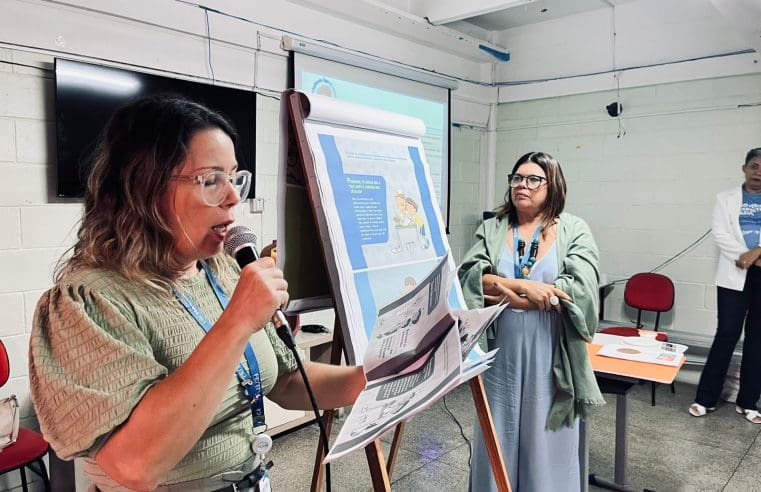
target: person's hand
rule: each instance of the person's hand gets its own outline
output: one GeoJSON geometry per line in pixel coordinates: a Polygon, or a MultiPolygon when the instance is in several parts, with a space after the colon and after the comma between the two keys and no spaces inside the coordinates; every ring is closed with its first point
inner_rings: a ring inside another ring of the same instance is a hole
{"type": "Polygon", "coordinates": [[[502,285],[498,282],[494,282],[484,290],[484,304],[489,305],[498,304],[503,301],[510,305],[516,305],[521,299],[519,295],[514,291],[502,285]]]}
{"type": "Polygon", "coordinates": [[[264,257],[247,265],[241,270],[240,278],[231,298],[227,309],[236,316],[232,319],[238,319],[244,321],[253,331],[257,331],[265,326],[277,309],[287,304],[289,298],[287,290],[287,283],[283,277],[283,272],[275,266],[273,258],[264,257]]]}
{"type": "Polygon", "coordinates": [[[561,304],[559,302],[554,306],[550,300],[553,296],[570,301],[572,301],[569,295],[552,285],[541,282],[525,279],[520,281],[520,287],[519,294],[524,296],[540,310],[545,311],[549,311],[554,308],[559,312],[562,310],[561,304]]]}
{"type": "Polygon", "coordinates": [[[755,261],[754,264],[755,266],[760,267],[761,267],[761,257],[760,259],[755,261]]]}
{"type": "Polygon", "coordinates": [[[742,254],[735,262],[735,263],[738,268],[747,269],[758,261],[761,256],[761,247],[756,247],[742,254]]]}

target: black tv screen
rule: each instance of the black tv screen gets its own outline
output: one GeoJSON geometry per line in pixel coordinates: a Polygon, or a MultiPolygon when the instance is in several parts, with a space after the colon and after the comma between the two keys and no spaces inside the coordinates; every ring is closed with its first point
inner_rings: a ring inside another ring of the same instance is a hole
{"type": "MultiPolygon", "coordinates": [[[[83,197],[89,168],[89,162],[98,139],[113,112],[131,101],[149,95],[160,93],[178,94],[205,105],[225,115],[233,124],[239,135],[236,152],[239,168],[249,170],[255,177],[255,130],[256,104],[254,92],[193,82],[63,59],[55,59],[56,102],[57,192],[58,197],[83,197]]],[[[254,196],[254,186],[253,182],[250,195],[254,196]]]]}

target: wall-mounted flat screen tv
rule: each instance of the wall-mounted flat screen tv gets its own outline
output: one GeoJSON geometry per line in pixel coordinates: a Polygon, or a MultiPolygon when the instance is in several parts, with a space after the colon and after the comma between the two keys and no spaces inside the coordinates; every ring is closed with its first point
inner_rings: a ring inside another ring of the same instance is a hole
{"type": "MultiPolygon", "coordinates": [[[[55,103],[57,159],[57,195],[61,197],[83,197],[89,168],[89,162],[98,139],[113,112],[133,100],[149,95],[160,93],[178,94],[203,104],[225,115],[232,123],[239,134],[236,155],[240,169],[248,169],[255,177],[255,139],[256,97],[254,92],[193,82],[64,59],[56,59],[55,70],[56,99],[55,103]]],[[[252,185],[251,197],[255,191],[252,185]]]]}

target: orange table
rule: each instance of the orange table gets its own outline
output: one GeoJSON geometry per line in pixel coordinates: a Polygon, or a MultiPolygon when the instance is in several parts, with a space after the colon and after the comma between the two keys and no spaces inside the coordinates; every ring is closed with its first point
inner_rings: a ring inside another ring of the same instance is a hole
{"type": "MultiPolygon", "coordinates": [[[[642,380],[668,384],[672,383],[685,360],[683,355],[678,366],[670,366],[619,359],[596,355],[603,345],[587,344],[591,364],[602,392],[616,394],[616,429],[614,477],[613,482],[590,474],[588,483],[611,490],[628,491],[626,478],[627,456],[627,440],[628,394],[630,390],[642,380]]],[[[585,444],[585,453],[588,452],[585,444]]]]}
{"type": "Polygon", "coordinates": [[[684,363],[685,359],[683,355],[679,366],[671,366],[633,361],[602,356],[598,356],[597,353],[602,347],[602,345],[588,344],[587,347],[592,367],[597,374],[614,375],[633,378],[667,384],[671,384],[674,380],[678,372],[684,363]]]}

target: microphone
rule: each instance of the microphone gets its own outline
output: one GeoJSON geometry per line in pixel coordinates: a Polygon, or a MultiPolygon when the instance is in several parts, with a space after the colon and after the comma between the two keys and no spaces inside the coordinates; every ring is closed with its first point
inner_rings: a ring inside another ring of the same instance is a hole
{"type": "MultiPolygon", "coordinates": [[[[329,454],[329,442],[322,417],[320,413],[302,361],[297,350],[291,329],[284,313],[279,307],[271,318],[279,337],[291,351],[295,359],[309,397],[319,429],[325,455],[329,454]]],[[[259,259],[259,255],[256,249],[257,237],[247,226],[235,226],[229,230],[224,239],[224,249],[227,254],[234,257],[241,268],[259,259]]],[[[330,478],[330,464],[325,464],[326,482],[326,488],[327,492],[331,491],[330,478]]]]}
{"type": "MultiPolygon", "coordinates": [[[[239,225],[230,229],[226,235],[224,241],[224,249],[226,253],[235,258],[238,264],[242,268],[260,258],[256,248],[257,239],[255,235],[248,227],[239,225]]],[[[278,336],[286,345],[290,349],[295,349],[295,343],[291,329],[286,317],[282,310],[279,307],[272,316],[272,321],[275,326],[278,336]]]]}

